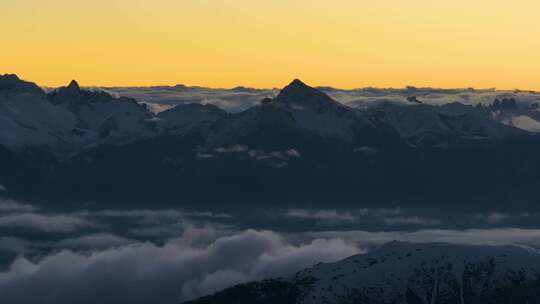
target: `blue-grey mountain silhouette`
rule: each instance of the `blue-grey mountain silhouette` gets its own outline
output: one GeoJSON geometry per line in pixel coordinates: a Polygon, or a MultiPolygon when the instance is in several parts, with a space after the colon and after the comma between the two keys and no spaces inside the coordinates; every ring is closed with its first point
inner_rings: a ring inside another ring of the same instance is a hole
{"type": "MultiPolygon", "coordinates": [[[[514,201],[532,205],[539,193],[540,175],[540,139],[534,130],[536,119],[534,109],[520,105],[515,99],[504,99],[489,106],[472,106],[456,102],[439,105],[383,102],[365,109],[351,107],[338,102],[322,91],[295,79],[274,98],[267,97],[259,104],[238,113],[228,113],[211,104],[183,104],[157,114],[135,99],[114,96],[104,91],[81,88],[76,81],[46,94],[35,85],[8,74],[1,79],[0,102],[2,162],[7,169],[0,173],[0,181],[17,197],[61,201],[95,200],[114,201],[157,201],[164,204],[177,203],[179,197],[184,201],[212,203],[217,197],[233,204],[248,201],[277,204],[289,201],[340,204],[368,203],[377,204],[398,199],[412,205],[432,203],[439,200],[484,203],[514,201]]],[[[409,89],[409,93],[423,93],[418,89],[409,89]]]]}

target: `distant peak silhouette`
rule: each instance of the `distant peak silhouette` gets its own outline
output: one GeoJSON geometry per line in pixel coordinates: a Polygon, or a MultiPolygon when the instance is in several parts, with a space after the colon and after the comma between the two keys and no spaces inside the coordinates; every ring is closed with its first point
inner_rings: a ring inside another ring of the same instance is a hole
{"type": "Polygon", "coordinates": [[[72,80],[67,87],[67,89],[71,90],[72,91],[80,91],[80,87],[77,81],[76,80],[72,80]]]}
{"type": "Polygon", "coordinates": [[[22,80],[15,74],[7,74],[1,75],[0,73],[0,90],[8,90],[13,92],[26,93],[38,94],[39,96],[46,93],[38,86],[35,83],[22,80]]]}
{"type": "Polygon", "coordinates": [[[303,96],[303,97],[316,94],[321,94],[323,93],[309,86],[300,80],[298,79],[294,79],[294,80],[281,90],[279,96],[284,97],[303,96]]]}
{"type": "Polygon", "coordinates": [[[316,89],[306,84],[298,79],[294,79],[290,84],[283,88],[276,98],[276,101],[279,101],[288,104],[294,103],[309,104],[320,106],[326,106],[336,104],[336,102],[323,92],[316,89]]]}
{"type": "Polygon", "coordinates": [[[307,87],[307,86],[304,82],[297,78],[293,80],[288,86],[300,86],[300,87],[302,86],[307,87]]]}
{"type": "Polygon", "coordinates": [[[15,74],[4,74],[2,77],[0,74],[0,77],[7,79],[14,80],[20,80],[20,78],[15,74]]]}

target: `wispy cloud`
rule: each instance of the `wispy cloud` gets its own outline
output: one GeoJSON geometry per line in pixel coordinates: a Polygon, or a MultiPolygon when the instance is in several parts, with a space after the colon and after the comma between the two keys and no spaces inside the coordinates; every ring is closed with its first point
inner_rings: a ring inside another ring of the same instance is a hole
{"type": "Polygon", "coordinates": [[[421,217],[417,216],[412,216],[408,217],[391,217],[384,219],[384,222],[389,225],[400,225],[407,224],[418,225],[427,226],[438,225],[442,223],[441,220],[421,217]]]}
{"type": "Polygon", "coordinates": [[[0,216],[0,227],[17,228],[23,228],[47,232],[68,232],[77,230],[81,228],[94,226],[91,222],[75,216],[67,215],[52,215],[32,213],[24,213],[20,214],[11,214],[0,216]]]}
{"type": "Polygon", "coordinates": [[[138,242],[133,240],[122,237],[108,233],[100,233],[98,234],[85,235],[79,237],[64,239],[59,242],[55,245],[59,248],[63,248],[77,250],[100,250],[124,246],[130,244],[138,242]]]}
{"type": "Polygon", "coordinates": [[[0,252],[6,252],[8,253],[23,254],[30,250],[31,244],[31,242],[23,239],[11,236],[4,236],[0,237],[0,252]]]}
{"type": "Polygon", "coordinates": [[[21,212],[33,212],[37,210],[35,206],[27,204],[20,203],[16,201],[12,200],[0,200],[0,214],[4,213],[21,212]]]}
{"type": "Polygon", "coordinates": [[[218,153],[237,153],[244,152],[248,151],[249,148],[247,146],[243,145],[235,144],[236,145],[232,145],[224,147],[219,147],[214,149],[215,152],[218,153]]]}
{"type": "Polygon", "coordinates": [[[248,157],[254,160],[261,161],[266,161],[270,166],[279,167],[284,167],[288,165],[289,160],[301,158],[301,152],[295,148],[291,148],[280,151],[278,150],[268,151],[257,149],[252,149],[248,146],[239,144],[232,144],[234,145],[223,146],[212,149],[214,150],[203,152],[197,152],[196,157],[200,159],[211,159],[221,155],[234,154],[243,156],[247,158],[248,157]]]}
{"type": "Polygon", "coordinates": [[[364,223],[381,224],[389,226],[435,226],[444,223],[439,219],[414,215],[409,215],[409,211],[399,208],[364,208],[362,209],[339,210],[333,209],[289,209],[285,211],[284,218],[295,219],[310,220],[323,222],[327,224],[352,223],[364,223]]]}
{"type": "Polygon", "coordinates": [[[498,212],[493,212],[491,213],[479,213],[474,215],[473,220],[477,222],[485,222],[491,224],[496,224],[501,223],[510,218],[511,218],[511,215],[498,212]]]}
{"type": "Polygon", "coordinates": [[[335,210],[317,210],[295,209],[291,209],[286,211],[285,216],[289,218],[308,219],[318,220],[347,221],[351,222],[355,221],[355,217],[349,212],[344,211],[342,212],[335,210]]]}

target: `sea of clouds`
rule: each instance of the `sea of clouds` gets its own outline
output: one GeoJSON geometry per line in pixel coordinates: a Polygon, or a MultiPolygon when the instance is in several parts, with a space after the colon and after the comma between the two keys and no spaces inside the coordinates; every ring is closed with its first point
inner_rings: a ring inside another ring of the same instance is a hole
{"type": "Polygon", "coordinates": [[[92,210],[58,211],[10,200],[0,200],[0,303],[175,303],[209,294],[239,283],[267,278],[290,276],[299,270],[321,262],[333,262],[352,255],[366,252],[389,241],[398,240],[410,242],[445,242],[467,244],[513,244],[540,246],[540,228],[514,228],[514,223],[526,220],[538,222],[539,215],[531,213],[474,213],[466,216],[470,228],[452,229],[445,225],[446,219],[399,208],[339,210],[288,209],[263,212],[267,226],[254,226],[236,214],[169,209],[161,210],[92,210]],[[377,224],[385,229],[357,229],[366,223],[377,224]]]}
{"type": "MultiPolygon", "coordinates": [[[[468,105],[475,105],[480,104],[489,105],[493,103],[495,99],[515,98],[519,104],[527,105],[540,101],[540,93],[527,91],[503,91],[492,89],[481,90],[467,89],[441,89],[408,87],[401,89],[364,88],[347,90],[324,87],[318,88],[336,100],[352,107],[364,108],[384,102],[401,103],[410,103],[407,98],[414,96],[420,101],[427,104],[436,105],[458,102],[468,105]]],[[[256,89],[239,87],[231,89],[216,89],[200,87],[190,87],[179,85],[178,86],[140,87],[117,87],[101,88],[115,95],[131,97],[147,104],[152,111],[159,112],[170,108],[178,104],[187,103],[210,103],[230,112],[238,112],[258,104],[266,97],[273,98],[279,93],[279,89],[256,89]]]]}

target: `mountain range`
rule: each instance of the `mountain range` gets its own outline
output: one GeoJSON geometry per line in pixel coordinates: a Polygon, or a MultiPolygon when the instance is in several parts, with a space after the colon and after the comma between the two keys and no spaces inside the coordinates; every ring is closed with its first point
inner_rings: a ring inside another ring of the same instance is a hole
{"type": "Polygon", "coordinates": [[[437,199],[484,202],[496,200],[534,203],[540,192],[540,134],[540,113],[537,103],[524,104],[513,98],[494,99],[490,104],[471,105],[455,102],[438,105],[423,103],[421,97],[410,95],[405,102],[379,102],[366,107],[340,103],[324,93],[332,89],[313,88],[298,80],[293,81],[276,95],[242,111],[230,113],[212,104],[184,103],[158,113],[150,109],[147,103],[128,97],[119,97],[102,90],[81,88],[75,80],[65,87],[46,91],[33,83],[21,80],[15,75],[0,76],[0,167],[0,184],[14,197],[61,201],[86,200],[183,202],[198,201],[211,202],[218,198],[232,202],[263,201],[335,201],[349,204],[361,201],[393,201],[428,202],[437,199]]]}

